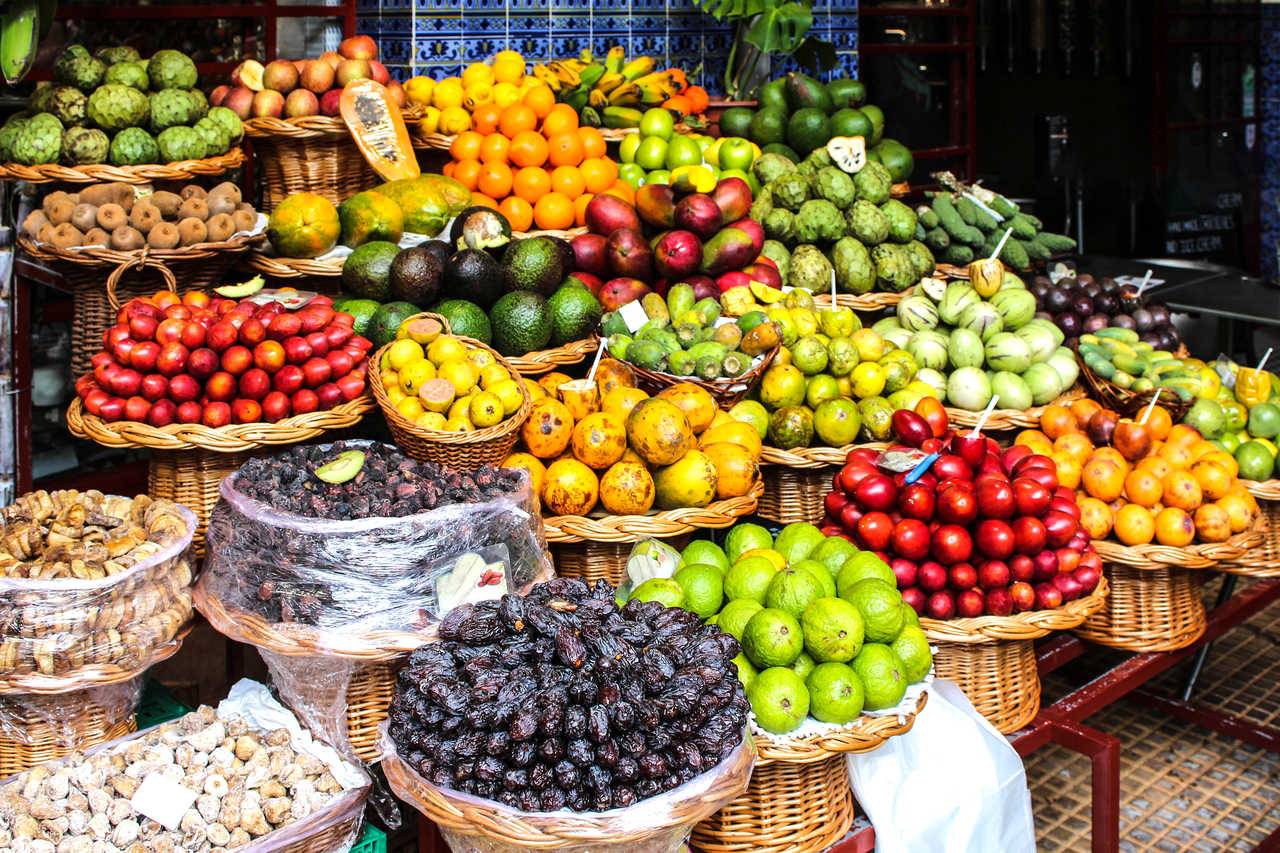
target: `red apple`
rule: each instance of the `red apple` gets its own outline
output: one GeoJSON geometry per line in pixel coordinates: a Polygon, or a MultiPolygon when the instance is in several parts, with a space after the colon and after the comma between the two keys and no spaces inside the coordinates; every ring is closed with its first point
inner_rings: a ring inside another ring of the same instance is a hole
{"type": "Polygon", "coordinates": [[[973,548],[973,543],[968,531],[956,524],[944,524],[932,533],[931,552],[936,560],[945,565],[952,565],[959,562],[965,562],[970,558],[973,548]]]}
{"type": "Polygon", "coordinates": [[[261,400],[262,418],[268,422],[276,422],[289,416],[290,412],[289,396],[279,391],[272,391],[261,400]]]}
{"type": "Polygon", "coordinates": [[[272,376],[272,387],[276,390],[291,395],[303,387],[305,383],[305,374],[300,366],[292,364],[284,366],[272,376]]]}
{"type": "Polygon", "coordinates": [[[332,374],[332,369],[328,361],[323,358],[313,357],[302,365],[306,385],[313,389],[329,381],[332,374]]]}
{"type": "Polygon", "coordinates": [[[176,420],[177,410],[177,404],[167,398],[153,402],[147,417],[147,421],[150,425],[158,428],[170,425],[176,420]]]}
{"type": "Polygon", "coordinates": [[[936,620],[947,620],[953,618],[956,612],[955,600],[949,592],[939,591],[931,594],[928,598],[925,605],[925,615],[936,620]]]}
{"type": "Polygon", "coordinates": [[[198,402],[192,401],[184,401],[177,406],[177,413],[176,418],[177,422],[187,424],[200,422],[203,412],[203,408],[198,402]]]}
{"type": "Polygon", "coordinates": [[[365,379],[362,374],[354,373],[349,373],[338,378],[336,382],[342,395],[343,401],[350,402],[358,398],[364,393],[365,387],[365,379]]]}
{"type": "Polygon", "coordinates": [[[862,459],[848,460],[838,474],[839,486],[846,493],[852,495],[862,480],[871,475],[878,473],[874,465],[862,459]]]}
{"type": "Polygon", "coordinates": [[[900,590],[915,586],[919,568],[916,563],[908,559],[896,558],[890,562],[890,566],[894,573],[897,586],[900,590]]]}
{"type": "MultiPolygon", "coordinates": [[[[341,40],[338,51],[341,58],[372,60],[377,57],[377,44],[367,35],[362,34],[341,40]]],[[[322,55],[322,59],[326,58],[322,55]]]]}
{"type": "Polygon", "coordinates": [[[183,330],[187,321],[182,319],[174,318],[168,318],[161,322],[155,329],[155,338],[156,342],[162,345],[174,342],[180,342],[183,330]]]}
{"type": "Polygon", "coordinates": [[[901,592],[904,603],[911,607],[917,614],[921,613],[924,609],[926,602],[926,597],[924,592],[918,587],[912,587],[903,590],[901,592]]]}
{"type": "Polygon", "coordinates": [[[824,497],[824,508],[828,516],[834,519],[838,519],[841,511],[849,502],[848,496],[842,491],[837,490],[833,490],[824,497]]]}
{"type": "Polygon", "coordinates": [[[839,521],[840,526],[847,532],[851,534],[856,532],[861,519],[864,514],[863,510],[854,502],[848,502],[840,512],[839,521]]]}
{"type": "Polygon", "coordinates": [[[1008,519],[1013,517],[1015,509],[1015,499],[1013,489],[1009,482],[1003,479],[993,479],[985,480],[976,485],[975,494],[978,504],[979,513],[989,519],[1008,519]]]}
{"type": "Polygon", "coordinates": [[[988,614],[999,616],[1009,616],[1013,611],[1013,600],[1007,587],[987,590],[984,597],[985,601],[985,609],[988,614]]]}
{"type": "Polygon", "coordinates": [[[1048,511],[1050,502],[1052,498],[1052,492],[1035,480],[1027,477],[1016,477],[1012,484],[1014,493],[1016,511],[1018,515],[1040,517],[1048,511]]]}
{"type": "Polygon", "coordinates": [[[128,318],[130,336],[136,341],[148,341],[153,339],[159,323],[156,318],[148,315],[134,314],[128,318]]]}
{"type": "Polygon", "coordinates": [[[189,354],[188,348],[180,342],[175,341],[166,344],[162,347],[156,359],[156,370],[168,378],[183,372],[187,369],[189,354]]]}
{"type": "Polygon", "coordinates": [[[84,398],[84,408],[91,414],[96,415],[100,415],[100,406],[112,396],[103,390],[99,389],[89,392],[84,398]]]}
{"type": "Polygon", "coordinates": [[[883,551],[887,549],[891,541],[894,527],[892,520],[886,513],[878,511],[868,511],[857,523],[857,537],[863,548],[868,550],[883,551]]]}
{"type": "Polygon", "coordinates": [[[325,359],[329,364],[331,368],[331,376],[336,378],[346,375],[351,372],[355,364],[355,360],[350,354],[343,350],[339,349],[332,349],[326,354],[325,359]]]}
{"type": "Polygon", "coordinates": [[[970,466],[959,456],[952,454],[942,454],[934,463],[932,470],[940,481],[951,478],[962,480],[972,480],[973,472],[970,466]]]}
{"type": "Polygon", "coordinates": [[[237,342],[238,336],[238,329],[230,320],[224,319],[212,324],[207,331],[205,342],[207,346],[216,352],[221,353],[237,342]]]}
{"type": "Polygon", "coordinates": [[[262,407],[256,400],[244,399],[237,399],[231,404],[232,418],[236,424],[256,423],[262,420],[262,407]]]}
{"type": "Polygon", "coordinates": [[[220,367],[220,359],[215,351],[207,347],[202,347],[192,351],[188,356],[187,365],[187,370],[195,379],[203,381],[213,375],[220,367]]]}
{"type": "Polygon", "coordinates": [[[1009,586],[1009,593],[1014,613],[1024,612],[1032,609],[1035,605],[1036,598],[1034,590],[1030,583],[1018,581],[1009,586]]]}
{"type": "Polygon", "coordinates": [[[1050,581],[1061,593],[1064,601],[1072,601],[1079,597],[1083,592],[1083,588],[1080,582],[1070,573],[1061,572],[1050,581]]]}
{"type": "Polygon", "coordinates": [[[974,536],[974,540],[979,552],[989,559],[1004,560],[1013,555],[1015,542],[1013,531],[1009,524],[1001,520],[988,518],[978,524],[974,536]]]}
{"type": "Polygon", "coordinates": [[[983,615],[985,606],[984,595],[976,589],[968,589],[958,593],[955,597],[956,605],[956,615],[963,618],[973,618],[983,615]]]}
{"type": "Polygon", "coordinates": [[[321,97],[320,104],[321,114],[327,116],[338,116],[340,112],[341,96],[344,89],[336,88],[324,93],[321,97]]]}
{"type": "Polygon", "coordinates": [[[930,551],[930,533],[928,527],[923,521],[913,518],[905,518],[894,525],[892,533],[892,551],[907,560],[918,561],[927,558],[930,551]]]}
{"type": "Polygon", "coordinates": [[[181,341],[190,351],[205,346],[207,332],[206,327],[200,322],[195,320],[185,321],[182,332],[181,341]]]}
{"type": "Polygon", "coordinates": [[[138,395],[143,375],[135,369],[129,368],[117,370],[110,378],[110,391],[116,396],[123,398],[138,395]]]}
{"type": "Polygon", "coordinates": [[[951,566],[947,572],[947,584],[952,590],[961,591],[974,588],[978,583],[978,574],[974,567],[965,561],[951,566]]]}
{"type": "Polygon", "coordinates": [[[1100,572],[1095,568],[1081,565],[1071,574],[1080,585],[1083,594],[1088,594],[1093,592],[1098,585],[1100,577],[1100,572]]]}
{"type": "Polygon", "coordinates": [[[331,347],[327,337],[323,332],[315,331],[304,335],[306,343],[312,348],[314,357],[323,358],[327,353],[331,347]]]}
{"type": "Polygon", "coordinates": [[[1051,580],[1058,572],[1058,558],[1055,551],[1047,549],[1033,556],[1034,572],[1032,580],[1038,583],[1051,580]]]}
{"type": "Polygon", "coordinates": [[[124,414],[125,400],[118,396],[113,396],[102,402],[99,408],[99,417],[106,421],[111,422],[117,421],[123,418],[124,414]]]}
{"type": "Polygon", "coordinates": [[[925,485],[918,482],[907,486],[899,491],[896,507],[905,517],[928,521],[933,519],[936,501],[934,491],[925,485]]]}

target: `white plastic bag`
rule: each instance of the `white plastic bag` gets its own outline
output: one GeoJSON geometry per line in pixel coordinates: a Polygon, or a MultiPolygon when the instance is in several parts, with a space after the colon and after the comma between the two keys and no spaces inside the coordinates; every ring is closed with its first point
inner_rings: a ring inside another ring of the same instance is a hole
{"type": "Polygon", "coordinates": [[[892,738],[874,752],[848,756],[850,778],[855,797],[875,828],[877,853],[918,853],[923,850],[950,853],[1034,853],[1036,844],[1029,792],[1021,759],[1001,734],[976,712],[955,683],[935,678],[925,710],[919,714],[911,732],[892,738]]]}

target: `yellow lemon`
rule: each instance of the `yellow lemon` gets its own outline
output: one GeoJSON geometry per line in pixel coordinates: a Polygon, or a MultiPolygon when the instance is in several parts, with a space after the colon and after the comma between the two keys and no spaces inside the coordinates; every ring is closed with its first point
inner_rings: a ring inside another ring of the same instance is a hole
{"type": "Polygon", "coordinates": [[[457,398],[449,409],[447,416],[450,420],[459,418],[468,419],[471,399],[471,395],[465,395],[457,398]]]}
{"type": "Polygon", "coordinates": [[[414,420],[424,412],[424,409],[417,397],[406,397],[396,405],[398,411],[405,417],[410,420],[414,420]]]}
{"type": "Polygon", "coordinates": [[[492,353],[483,349],[476,348],[468,351],[465,358],[478,368],[483,368],[489,365],[497,363],[492,353]]]}
{"type": "Polygon", "coordinates": [[[492,67],[482,62],[473,62],[462,71],[461,80],[464,88],[480,84],[491,86],[495,81],[494,71],[492,67]]]}
{"type": "Polygon", "coordinates": [[[492,86],[487,83],[476,83],[464,89],[464,99],[462,105],[463,108],[469,111],[474,111],[476,107],[489,103],[492,99],[492,86]]]}
{"type": "Polygon", "coordinates": [[[446,135],[453,135],[471,129],[471,117],[469,112],[460,106],[452,106],[443,109],[441,114],[438,131],[446,135]]]}
{"type": "Polygon", "coordinates": [[[450,382],[460,396],[467,394],[475,387],[479,377],[479,369],[469,362],[463,360],[445,361],[438,369],[438,376],[450,382]]]}
{"type": "Polygon", "coordinates": [[[884,341],[878,333],[868,327],[856,331],[850,338],[856,347],[861,361],[877,361],[885,352],[884,341]]]}
{"type": "Polygon", "coordinates": [[[481,366],[480,374],[480,378],[481,387],[485,390],[492,390],[493,386],[510,380],[510,375],[506,368],[499,364],[495,363],[485,365],[481,366]]]}
{"type": "Polygon", "coordinates": [[[472,396],[468,412],[470,421],[478,428],[483,428],[495,425],[504,419],[504,409],[501,401],[495,393],[488,391],[482,391],[472,396]]]}
{"type": "Polygon", "coordinates": [[[516,381],[509,378],[495,384],[491,387],[484,385],[482,375],[482,387],[497,395],[502,404],[505,417],[512,414],[521,406],[523,399],[516,381]]]}
{"type": "Polygon", "coordinates": [[[399,386],[407,395],[416,396],[423,384],[436,378],[436,370],[434,365],[426,359],[421,359],[410,364],[400,371],[398,380],[399,386]]]}
{"type": "Polygon", "coordinates": [[[452,107],[460,106],[464,97],[464,86],[459,77],[446,77],[436,83],[433,92],[432,101],[434,106],[442,110],[452,107]]]}
{"type": "Polygon", "coordinates": [[[445,417],[441,414],[427,411],[415,419],[416,424],[428,429],[439,430],[445,430],[447,421],[445,417]]]}
{"type": "Polygon", "coordinates": [[[427,347],[426,357],[438,367],[448,361],[456,361],[465,358],[467,352],[466,347],[458,338],[451,336],[440,336],[427,347]]]}
{"type": "Polygon", "coordinates": [[[412,340],[402,339],[394,342],[387,351],[389,365],[391,369],[398,371],[413,362],[422,360],[424,356],[421,346],[412,340]]]}
{"type": "Polygon", "coordinates": [[[405,94],[410,103],[421,106],[426,106],[431,104],[436,81],[429,77],[418,75],[407,81],[404,85],[405,94]]]}
{"type": "Polygon", "coordinates": [[[524,57],[519,52],[512,50],[505,50],[497,53],[494,58],[492,68],[493,79],[500,83],[517,83],[524,77],[526,68],[524,57]]]}
{"type": "Polygon", "coordinates": [[[418,127],[420,135],[432,134],[438,132],[441,114],[441,110],[434,106],[425,106],[418,127]]]}
{"type": "Polygon", "coordinates": [[[496,106],[503,109],[516,103],[520,100],[521,95],[519,87],[514,82],[499,82],[494,85],[491,94],[491,99],[496,106]]]}
{"type": "Polygon", "coordinates": [[[475,430],[475,426],[465,417],[457,417],[448,419],[444,427],[444,431],[457,432],[467,432],[475,430]]]}
{"type": "Polygon", "coordinates": [[[396,384],[386,390],[388,398],[393,405],[398,405],[400,401],[406,398],[407,396],[400,388],[398,384],[396,384]]]}
{"type": "Polygon", "coordinates": [[[854,396],[861,399],[880,395],[885,387],[887,379],[884,369],[878,364],[871,362],[862,362],[854,368],[850,375],[853,382],[853,388],[854,396]]]}

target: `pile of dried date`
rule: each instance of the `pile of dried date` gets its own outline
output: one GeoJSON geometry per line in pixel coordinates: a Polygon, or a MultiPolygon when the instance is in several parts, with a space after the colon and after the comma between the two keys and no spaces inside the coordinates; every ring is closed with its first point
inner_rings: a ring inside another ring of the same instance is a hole
{"type": "Polygon", "coordinates": [[[400,674],[390,712],[390,733],[399,755],[432,785],[494,800],[522,811],[599,811],[629,806],[689,781],[729,756],[741,744],[749,706],[731,660],[740,651],[737,641],[684,610],[632,600],[619,610],[612,587],[600,580],[592,587],[577,579],[557,578],[534,587],[527,596],[504,595],[500,600],[458,607],[440,623],[441,642],[418,648],[400,674]]]}

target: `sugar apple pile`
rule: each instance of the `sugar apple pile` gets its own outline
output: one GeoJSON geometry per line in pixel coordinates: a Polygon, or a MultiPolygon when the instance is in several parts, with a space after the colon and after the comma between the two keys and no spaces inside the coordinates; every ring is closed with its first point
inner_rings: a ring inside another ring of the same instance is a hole
{"type": "Polygon", "coordinates": [[[195,64],[187,55],[175,50],[159,50],[147,60],[130,46],[100,47],[93,55],[81,45],[70,45],[55,62],[53,83],[38,83],[26,110],[9,118],[0,130],[0,161],[27,164],[61,163],[70,166],[103,163],[121,166],[199,159],[224,154],[243,137],[240,119],[227,108],[210,108],[205,94],[195,87],[198,78],[195,64]]]}

